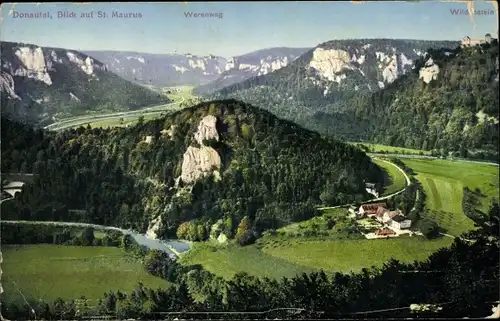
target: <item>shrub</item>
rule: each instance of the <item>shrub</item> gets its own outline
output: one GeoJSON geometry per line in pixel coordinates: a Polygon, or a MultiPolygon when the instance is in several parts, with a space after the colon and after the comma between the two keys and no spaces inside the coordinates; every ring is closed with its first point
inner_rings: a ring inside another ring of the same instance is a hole
{"type": "Polygon", "coordinates": [[[419,226],[422,233],[426,238],[432,238],[437,236],[439,232],[439,227],[437,223],[427,218],[421,221],[419,226]]]}

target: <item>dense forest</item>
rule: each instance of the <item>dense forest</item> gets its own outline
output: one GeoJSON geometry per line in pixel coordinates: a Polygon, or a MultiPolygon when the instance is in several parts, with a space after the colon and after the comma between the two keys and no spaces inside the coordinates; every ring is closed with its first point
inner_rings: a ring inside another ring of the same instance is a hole
{"type": "Polygon", "coordinates": [[[199,266],[183,266],[172,260],[164,253],[153,250],[145,252],[130,242],[119,245],[141,257],[145,269],[150,273],[170,281],[173,286],[160,289],[147,289],[140,283],[132,293],[108,292],[97,302],[84,298],[65,301],[61,299],[51,302],[36,301],[22,306],[2,305],[2,315],[9,319],[22,320],[26,318],[61,319],[90,318],[97,315],[120,319],[163,319],[167,317],[183,319],[245,319],[309,319],[426,318],[442,317],[453,318],[483,318],[490,315],[492,306],[498,305],[499,255],[500,251],[499,206],[495,202],[490,208],[487,219],[478,225],[478,229],[454,240],[453,244],[434,253],[426,261],[405,264],[392,259],[380,267],[365,268],[361,272],[348,274],[338,273],[328,274],[323,271],[275,280],[250,276],[245,273],[239,273],[229,280],[216,276],[199,266]]]}
{"type": "Polygon", "coordinates": [[[72,220],[124,227],[145,231],[153,219],[161,220],[159,236],[175,237],[178,227],[183,223],[194,220],[207,227],[220,219],[233,222],[229,228],[233,236],[244,217],[257,235],[264,230],[277,228],[286,224],[310,218],[317,213],[314,207],[321,204],[320,195],[329,194],[332,205],[361,201],[369,197],[365,190],[365,182],[381,182],[383,173],[366,154],[357,148],[335,140],[324,138],[291,122],[282,120],[264,110],[233,100],[203,103],[157,120],[139,123],[133,127],[106,129],[82,127],[61,132],[50,132],[38,130],[2,119],[2,173],[20,172],[37,174],[35,181],[23,187],[23,191],[14,201],[2,203],[3,218],[17,219],[72,220]],[[214,150],[220,157],[220,179],[214,175],[206,175],[191,183],[187,183],[180,179],[188,147],[195,149],[198,143],[194,138],[201,119],[208,115],[216,117],[219,140],[203,141],[203,148],[214,150]]]}
{"type": "Polygon", "coordinates": [[[499,119],[498,44],[496,40],[489,44],[467,48],[458,48],[452,51],[444,50],[430,50],[427,57],[417,62],[414,73],[397,80],[389,87],[361,100],[356,104],[352,103],[344,108],[353,108],[357,118],[372,119],[377,124],[367,138],[371,141],[394,146],[400,146],[428,150],[435,149],[447,151],[459,151],[461,157],[474,156],[468,155],[469,151],[486,151],[498,154],[499,119]],[[426,64],[434,64],[439,66],[439,72],[436,79],[426,83],[420,79],[416,72],[426,64]]]}
{"type": "Polygon", "coordinates": [[[51,122],[54,115],[65,117],[73,116],[95,111],[111,111],[130,110],[145,106],[170,102],[168,97],[141,86],[125,80],[115,74],[108,71],[105,65],[79,52],[57,48],[41,47],[33,45],[8,42],[1,41],[2,72],[0,80],[2,116],[26,122],[47,124],[51,122]],[[41,69],[39,77],[45,72],[45,82],[36,79],[24,64],[19,57],[19,48],[30,49],[25,54],[27,59],[41,61],[44,65],[32,67],[41,69]]]}
{"type": "MultiPolygon", "coordinates": [[[[427,53],[416,60],[415,67],[384,88],[374,92],[378,88],[371,83],[370,90],[361,86],[368,79],[381,80],[375,76],[376,70],[368,68],[368,59],[362,74],[349,69],[341,83],[324,80],[322,84],[312,80],[311,69],[306,67],[312,56],[312,51],[308,52],[288,66],[270,74],[250,79],[242,83],[227,87],[217,93],[215,97],[234,97],[249,103],[255,103],[286,119],[290,119],[310,129],[348,140],[360,141],[367,140],[374,143],[428,150],[435,150],[444,155],[453,150],[463,157],[481,157],[496,158],[498,154],[498,118],[499,108],[498,85],[498,42],[494,38],[491,43],[469,48],[461,48],[455,43],[429,45],[420,51],[427,53]],[[427,83],[420,78],[421,69],[436,64],[439,69],[437,78],[427,83]],[[358,86],[360,90],[354,90],[353,86],[358,86]]],[[[324,48],[353,50],[353,44],[339,41],[324,44],[324,48]]],[[[378,51],[388,45],[380,42],[378,51]]],[[[413,46],[409,41],[405,46],[413,46]]]]}

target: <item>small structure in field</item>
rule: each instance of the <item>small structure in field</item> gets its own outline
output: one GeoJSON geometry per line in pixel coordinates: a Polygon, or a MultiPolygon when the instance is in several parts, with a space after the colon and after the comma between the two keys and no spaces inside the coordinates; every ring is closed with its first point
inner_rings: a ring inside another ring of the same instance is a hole
{"type": "Polygon", "coordinates": [[[379,194],[377,190],[376,185],[375,183],[366,183],[365,186],[366,191],[371,194],[378,198],[379,196],[379,194]]]}
{"type": "Polygon", "coordinates": [[[388,228],[382,228],[384,229],[380,229],[375,232],[375,235],[380,236],[387,236],[396,235],[396,233],[392,230],[388,228]]]}

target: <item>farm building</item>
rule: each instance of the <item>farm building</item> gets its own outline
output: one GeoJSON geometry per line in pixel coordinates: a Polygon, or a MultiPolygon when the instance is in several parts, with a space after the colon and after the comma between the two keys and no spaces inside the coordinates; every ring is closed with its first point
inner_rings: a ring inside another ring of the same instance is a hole
{"type": "Polygon", "coordinates": [[[402,212],[398,209],[397,210],[391,211],[386,210],[382,212],[383,211],[377,211],[377,220],[394,228],[398,229],[402,229],[409,228],[411,225],[411,220],[407,219],[402,212]]]}
{"type": "Polygon", "coordinates": [[[398,216],[393,217],[391,221],[390,226],[397,229],[406,229],[411,227],[411,220],[408,219],[402,215],[398,215],[398,216]]]}
{"type": "Polygon", "coordinates": [[[370,204],[364,204],[360,206],[359,211],[361,214],[365,215],[375,215],[379,209],[380,208],[384,208],[382,209],[387,210],[387,206],[386,203],[374,203],[370,204]]]}

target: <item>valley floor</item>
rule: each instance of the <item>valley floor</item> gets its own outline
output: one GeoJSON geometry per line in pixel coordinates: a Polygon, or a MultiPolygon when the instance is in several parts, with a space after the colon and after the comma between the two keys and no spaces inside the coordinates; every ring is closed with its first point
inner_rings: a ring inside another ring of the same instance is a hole
{"type": "Polygon", "coordinates": [[[83,295],[88,299],[95,300],[102,298],[104,293],[111,290],[129,292],[134,290],[140,281],[147,287],[156,288],[168,286],[168,282],[160,278],[148,274],[140,262],[122,249],[111,247],[90,246],[40,245],[2,245],[3,260],[2,269],[2,285],[5,291],[1,301],[24,304],[23,295],[27,299],[41,299],[45,301],[53,301],[60,297],[64,299],[73,299],[77,293],[79,297],[83,295]]]}
{"type": "MultiPolygon", "coordinates": [[[[323,212],[321,216],[280,229],[276,235],[265,235],[255,244],[243,247],[230,243],[225,245],[213,242],[195,243],[191,250],[181,255],[180,262],[186,265],[200,264],[209,271],[228,279],[240,272],[246,272],[251,275],[277,279],[322,269],[331,273],[356,271],[373,266],[380,266],[392,258],[405,262],[424,260],[440,248],[449,246],[453,241],[453,237],[473,228],[473,223],[462,211],[462,190],[465,185],[472,189],[479,188],[485,196],[481,201],[484,211],[492,198],[498,196],[498,167],[486,165],[457,162],[446,160],[404,159],[404,163],[414,170],[425,191],[428,214],[452,237],[440,237],[431,241],[417,236],[370,240],[349,233],[350,221],[338,221],[335,228],[326,229],[328,218],[337,215],[346,215],[347,209],[330,209],[323,212]],[[322,232],[314,236],[305,234],[305,230],[316,230],[322,232]]],[[[2,246],[4,258],[2,283],[9,300],[22,302],[22,295],[54,301],[57,297],[72,298],[77,293],[88,298],[102,297],[103,293],[110,290],[132,291],[139,281],[151,288],[168,286],[168,282],[148,274],[141,265],[121,249],[105,247],[84,247],[49,245],[30,245],[26,246],[2,246]]],[[[405,187],[405,177],[393,165],[377,162],[385,168],[391,179],[386,182],[385,194],[405,187]]]]}
{"type": "Polygon", "coordinates": [[[412,262],[416,260],[423,260],[440,248],[448,246],[452,243],[453,239],[444,237],[429,241],[419,237],[407,237],[373,240],[364,239],[354,240],[319,239],[281,238],[277,237],[264,240],[259,244],[243,247],[231,244],[226,245],[214,244],[195,244],[194,248],[182,257],[181,263],[188,265],[201,264],[204,268],[213,273],[228,279],[240,272],[245,272],[251,275],[278,279],[282,277],[288,277],[321,269],[327,272],[357,272],[364,268],[375,266],[379,267],[390,259],[395,258],[403,262],[412,262]]]}
{"type": "MultiPolygon", "coordinates": [[[[465,185],[472,189],[479,188],[485,196],[482,200],[482,209],[486,210],[491,199],[498,196],[499,189],[498,178],[498,167],[487,165],[442,160],[420,159],[404,159],[405,164],[416,172],[416,178],[422,183],[426,196],[427,215],[438,223],[446,235],[433,240],[428,240],[421,237],[409,237],[403,236],[396,238],[372,240],[362,239],[335,239],[335,231],[327,231],[327,236],[309,237],[296,237],[293,233],[304,231],[314,225],[314,230],[324,230],[321,216],[301,223],[295,223],[281,229],[286,235],[271,237],[263,237],[257,244],[245,247],[233,245],[209,244],[195,244],[194,248],[181,259],[182,264],[200,264],[213,273],[228,278],[238,272],[243,271],[252,275],[278,278],[317,269],[323,269],[330,272],[343,272],[356,271],[372,266],[380,266],[392,258],[405,262],[422,261],[440,248],[450,246],[454,237],[474,228],[473,221],[464,214],[462,208],[462,190],[465,185]]],[[[405,178],[394,166],[378,161],[378,165],[383,167],[392,178],[385,185],[385,195],[405,187],[405,178]]],[[[325,211],[323,215],[338,215],[346,209],[332,209],[325,211]]]]}
{"type": "Polygon", "coordinates": [[[426,204],[429,211],[429,217],[436,221],[440,227],[444,229],[445,233],[457,236],[473,228],[475,223],[463,213],[462,205],[463,189],[466,186],[471,189],[479,188],[484,197],[481,198],[481,210],[485,211],[488,209],[491,199],[498,198],[499,188],[499,168],[496,166],[442,160],[402,159],[406,165],[413,169],[417,173],[416,177],[421,183],[424,189],[426,196],[426,204]]]}

